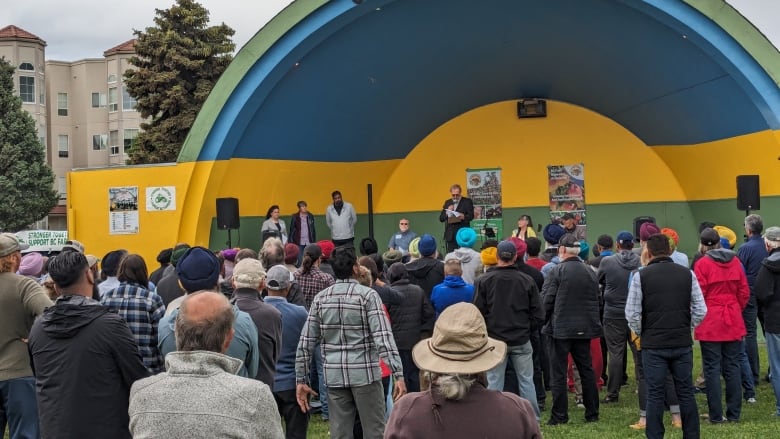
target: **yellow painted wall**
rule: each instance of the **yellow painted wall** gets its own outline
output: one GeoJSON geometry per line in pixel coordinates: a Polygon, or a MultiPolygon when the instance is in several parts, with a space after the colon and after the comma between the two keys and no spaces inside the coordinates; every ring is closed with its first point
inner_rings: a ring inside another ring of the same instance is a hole
{"type": "Polygon", "coordinates": [[[585,164],[586,204],[685,200],[685,194],[664,161],[630,132],[610,119],[578,106],[547,100],[547,118],[517,119],[516,101],[501,102],[481,107],[461,115],[444,124],[422,141],[398,167],[387,184],[377,207],[379,212],[438,210],[447,196],[450,184],[459,183],[465,188],[465,168],[502,167],[504,207],[543,206],[548,205],[547,166],[581,162],[585,164]]]}
{"type": "Polygon", "coordinates": [[[700,145],[649,148],[622,126],[585,108],[548,100],[548,118],[517,119],[515,100],[480,107],[454,118],[429,134],[405,159],[355,163],[328,163],[240,159],[146,167],[121,167],[69,173],[68,214],[70,236],[84,242],[88,252],[100,256],[113,249],[124,248],[142,254],[152,269],[159,250],[181,241],[208,247],[216,197],[238,197],[241,216],[264,216],[269,205],[278,203],[285,214],[294,212],[297,200],[307,200],[311,211],[320,216],[331,201],[330,192],[338,188],[360,213],[367,213],[366,184],[374,184],[375,213],[436,211],[447,196],[450,184],[458,182],[465,187],[465,168],[502,167],[505,208],[547,205],[547,165],[584,162],[587,205],[718,199],[735,197],[734,175],[760,173],[762,196],[780,195],[780,181],[775,177],[780,151],[780,132],[764,132],[700,145]],[[108,235],[108,187],[138,185],[140,198],[140,233],[136,235],[108,235]],[[177,187],[177,211],[166,212],[145,212],[145,187],[170,185],[177,187]]]}

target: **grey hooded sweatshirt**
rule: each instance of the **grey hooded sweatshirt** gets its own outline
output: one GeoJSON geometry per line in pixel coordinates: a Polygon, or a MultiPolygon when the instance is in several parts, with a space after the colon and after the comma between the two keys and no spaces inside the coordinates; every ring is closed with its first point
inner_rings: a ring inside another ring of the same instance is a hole
{"type": "Polygon", "coordinates": [[[621,250],[617,253],[603,258],[598,270],[598,280],[603,289],[604,301],[604,319],[625,319],[625,309],[631,272],[639,268],[641,264],[639,256],[630,250],[621,250]]]}
{"type": "Polygon", "coordinates": [[[462,269],[462,277],[465,282],[471,285],[475,284],[474,283],[476,273],[481,270],[482,265],[481,260],[481,254],[471,248],[465,247],[456,248],[453,252],[447,254],[444,259],[445,262],[450,259],[456,259],[460,260],[462,269]]]}

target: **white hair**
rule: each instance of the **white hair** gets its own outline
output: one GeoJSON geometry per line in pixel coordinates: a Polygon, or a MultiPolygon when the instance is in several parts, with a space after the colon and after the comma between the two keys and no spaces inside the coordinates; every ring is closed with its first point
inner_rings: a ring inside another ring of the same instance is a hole
{"type": "Polygon", "coordinates": [[[780,247],[780,241],[772,241],[765,238],[764,237],[764,241],[767,248],[771,249],[775,249],[779,247],[780,247]]]}
{"type": "Polygon", "coordinates": [[[453,375],[443,374],[440,375],[429,372],[425,372],[430,382],[436,384],[436,391],[445,398],[451,400],[462,400],[468,393],[471,387],[476,381],[476,375],[471,375],[451,374],[453,375]]]}
{"type": "Polygon", "coordinates": [[[565,253],[568,255],[578,256],[581,250],[582,249],[578,246],[570,247],[565,246],[561,246],[558,248],[563,248],[565,253]]]}

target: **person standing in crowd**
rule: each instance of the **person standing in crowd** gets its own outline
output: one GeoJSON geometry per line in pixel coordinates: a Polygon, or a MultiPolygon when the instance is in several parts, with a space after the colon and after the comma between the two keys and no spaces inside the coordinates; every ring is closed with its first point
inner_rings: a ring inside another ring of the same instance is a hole
{"type": "Polygon", "coordinates": [[[603,289],[604,310],[603,321],[603,329],[608,351],[608,368],[607,394],[602,403],[616,403],[619,399],[619,395],[625,373],[625,362],[627,346],[631,339],[630,332],[625,316],[625,309],[628,292],[629,280],[632,272],[641,266],[640,256],[633,252],[634,238],[630,232],[622,231],[617,234],[617,254],[605,257],[600,263],[597,274],[598,281],[603,289]]]}
{"type": "Polygon", "coordinates": [[[273,267],[266,273],[260,261],[253,259],[246,259],[239,262],[234,269],[232,283],[234,289],[232,301],[241,310],[249,315],[256,326],[258,345],[258,356],[259,360],[257,374],[253,377],[263,382],[273,391],[275,366],[280,353],[282,332],[282,317],[280,312],[274,307],[264,302],[260,295],[264,288],[268,290],[279,289],[282,282],[289,291],[291,273],[284,265],[277,265],[273,267]]]}
{"type": "Polygon", "coordinates": [[[566,377],[567,359],[570,353],[581,377],[583,401],[586,422],[597,422],[599,415],[599,401],[590,348],[592,339],[599,337],[602,331],[599,315],[599,290],[596,273],[579,258],[580,242],[573,233],[566,233],[560,239],[558,249],[559,264],[555,265],[547,274],[543,288],[542,297],[546,323],[542,332],[552,337],[552,344],[550,348],[551,384],[553,404],[548,425],[564,424],[569,421],[566,377]]]}
{"type": "Polygon", "coordinates": [[[158,254],[156,259],[160,266],[152,272],[149,276],[149,281],[156,286],[160,282],[163,277],[165,270],[170,264],[173,248],[168,248],[160,251],[158,254]]]}
{"type": "Polygon", "coordinates": [[[42,438],[130,438],[128,410],[128,402],[131,385],[137,380],[148,376],[133,335],[122,317],[92,299],[95,289],[95,282],[85,256],[78,252],[62,252],[49,263],[49,273],[60,296],[52,307],[48,308],[34,323],[30,332],[29,349],[36,380],[36,389],[42,438]]]}
{"type": "Polygon", "coordinates": [[[284,252],[285,256],[284,263],[288,270],[293,273],[297,270],[299,265],[298,261],[302,258],[299,247],[295,244],[288,242],[284,247],[284,252]]]}
{"type": "Polygon", "coordinates": [[[700,438],[699,417],[692,382],[693,358],[691,328],[699,325],[708,311],[698,281],[692,271],[675,263],[671,258],[671,249],[667,235],[656,233],[646,239],[646,248],[650,261],[647,266],[632,277],[625,312],[628,325],[635,334],[641,337],[642,361],[647,390],[647,414],[646,435],[648,439],[663,438],[665,430],[663,420],[666,374],[671,371],[674,381],[674,385],[680,404],[683,434],[684,438],[700,438]]]}
{"type": "Polygon", "coordinates": [[[598,237],[594,251],[594,258],[588,260],[587,263],[593,267],[598,270],[600,266],[601,261],[608,256],[614,254],[614,241],[612,237],[607,234],[603,234],[598,237]]]}
{"type": "Polygon", "coordinates": [[[446,259],[444,263],[444,271],[445,277],[443,282],[434,286],[430,297],[430,301],[435,313],[436,319],[447,308],[455,303],[466,302],[471,303],[473,300],[474,290],[474,286],[465,282],[462,276],[462,263],[457,259],[446,259]]]}
{"type": "Polygon", "coordinates": [[[411,393],[397,401],[390,416],[384,436],[385,439],[425,438],[434,436],[455,439],[514,437],[530,439],[538,439],[542,437],[533,408],[528,401],[511,393],[486,390],[485,372],[493,369],[504,360],[507,348],[505,343],[489,337],[484,319],[476,307],[467,303],[460,303],[447,308],[437,321],[431,338],[420,341],[413,349],[414,360],[428,375],[431,387],[420,393],[411,393]]]}
{"type": "Polygon", "coordinates": [[[299,341],[296,357],[296,397],[299,405],[305,413],[310,409],[309,396],[316,394],[309,386],[309,372],[313,348],[321,342],[325,367],[325,383],[328,387],[331,424],[331,437],[339,439],[351,437],[356,413],[359,411],[365,439],[382,438],[385,424],[385,403],[379,363],[380,356],[390,367],[395,381],[393,400],[406,393],[402,365],[389,324],[378,295],[373,289],[360,285],[355,279],[359,269],[353,247],[337,247],[331,257],[337,279],[336,283],[315,297],[299,341]]]}
{"type": "Polygon", "coordinates": [[[308,314],[305,308],[288,302],[286,298],[290,284],[279,278],[278,288],[269,288],[265,302],[274,307],[282,314],[282,335],[281,350],[275,368],[275,375],[273,389],[274,398],[281,416],[285,425],[285,439],[306,439],[309,420],[309,414],[301,410],[296,398],[295,361],[298,342],[308,314]]]}
{"type": "Polygon", "coordinates": [[[136,254],[128,254],[120,262],[118,272],[119,287],[105,293],[100,300],[103,305],[122,316],[127,323],[136,341],[143,362],[150,374],[156,374],[162,372],[164,368],[163,360],[157,345],[158,325],[165,313],[165,306],[161,298],[155,293],[147,289],[148,281],[146,264],[142,257],[136,254]]]}
{"type": "Polygon", "coordinates": [[[25,244],[21,244],[15,235],[3,232],[0,236],[0,432],[5,432],[7,424],[10,438],[36,438],[40,435],[38,412],[36,401],[35,380],[30,364],[30,357],[25,339],[29,337],[30,330],[36,317],[42,314],[52,303],[45,291],[37,282],[27,277],[15,274],[21,263],[21,251],[29,247],[25,244]]]}
{"type": "MultiPolygon", "coordinates": [[[[263,267],[267,270],[276,265],[285,265],[285,258],[284,245],[280,239],[276,238],[269,238],[264,243],[260,252],[259,259],[262,263],[263,267]]],[[[287,299],[292,303],[303,306],[305,302],[303,295],[300,288],[294,281],[288,293],[287,299]]],[[[261,295],[264,298],[267,294],[264,289],[261,295]]],[[[290,273],[290,280],[294,280],[292,273],[290,273]]]]}
{"type": "Polygon", "coordinates": [[[23,255],[22,257],[16,274],[28,277],[39,283],[44,264],[44,258],[39,252],[31,252],[23,255]]]}
{"type": "Polygon", "coordinates": [[[522,240],[525,240],[530,237],[536,237],[536,233],[533,229],[533,222],[530,215],[522,214],[518,219],[517,228],[512,231],[511,236],[513,238],[518,238],[522,240]]]}
{"type": "Polygon", "coordinates": [[[111,251],[106,254],[101,261],[101,275],[104,279],[98,286],[100,296],[103,296],[107,292],[118,287],[121,284],[117,277],[118,267],[123,257],[128,253],[125,249],[111,251]]]}
{"type": "Polygon", "coordinates": [[[326,208],[326,223],[331,232],[331,239],[335,247],[347,244],[354,245],[355,227],[357,220],[356,212],[352,204],[343,200],[341,192],[337,190],[332,192],[332,197],[333,203],[326,208]]]}
{"type": "Polygon", "coordinates": [[[171,256],[171,262],[169,266],[164,269],[162,279],[156,285],[155,291],[161,298],[166,307],[169,308],[170,303],[185,294],[179,282],[178,276],[176,272],[176,266],[181,256],[191,247],[185,243],[180,243],[174,246],[171,256]]]}
{"type": "MultiPolygon", "coordinates": [[[[767,352],[770,370],[775,371],[780,371],[780,227],[769,227],[764,234],[763,239],[769,255],[762,263],[753,285],[756,299],[764,311],[765,333],[767,352]]],[[[772,372],[770,380],[776,399],[774,416],[780,416],[780,374],[772,372]]]]}
{"type": "Polygon", "coordinates": [[[503,391],[507,361],[511,361],[518,381],[520,396],[530,401],[538,421],[540,416],[534,384],[533,351],[530,340],[531,330],[543,322],[543,313],[540,304],[538,287],[531,277],[519,271],[515,263],[517,255],[515,244],[509,241],[501,241],[497,248],[497,266],[478,278],[474,287],[474,304],[486,320],[488,335],[507,344],[507,357],[487,372],[488,389],[503,391]]]}
{"type": "Polygon", "coordinates": [[[297,203],[298,211],[292,215],[290,221],[289,242],[298,245],[299,249],[298,258],[296,265],[299,266],[303,257],[303,251],[306,245],[317,242],[316,235],[316,230],[314,216],[308,211],[306,202],[302,200],[297,203]]]}
{"type": "Polygon", "coordinates": [[[541,250],[542,242],[537,238],[530,237],[525,239],[526,246],[526,250],[527,258],[525,261],[526,264],[540,271],[540,273],[542,269],[548,262],[544,260],[539,257],[541,250]]]}
{"type": "Polygon", "coordinates": [[[459,247],[445,256],[444,260],[457,259],[461,262],[462,274],[462,279],[473,286],[476,273],[482,272],[482,266],[480,258],[480,253],[474,250],[473,247],[477,240],[477,234],[471,227],[465,227],[457,231],[456,240],[459,247]]]}
{"type": "Polygon", "coordinates": [[[424,291],[418,286],[410,283],[405,265],[397,261],[388,268],[387,278],[389,285],[399,294],[401,301],[391,322],[392,331],[399,353],[402,362],[405,381],[409,392],[420,392],[419,370],[412,359],[411,350],[420,339],[424,327],[430,328],[435,317],[434,311],[424,291]]]}
{"type": "Polygon", "coordinates": [[[440,284],[444,278],[443,262],[437,259],[438,254],[436,241],[430,234],[424,234],[419,240],[418,247],[421,257],[407,264],[410,282],[421,287],[429,298],[432,292],[434,286],[440,284]]]}
{"type": "Polygon", "coordinates": [[[660,230],[660,234],[661,233],[665,235],[671,239],[670,243],[672,251],[671,257],[675,263],[685,267],[689,267],[689,259],[687,255],[683,253],[678,250],[679,242],[679,236],[677,232],[673,229],[666,227],[660,230]]]}
{"type": "Polygon", "coordinates": [[[206,291],[188,295],[181,305],[176,323],[176,350],[166,357],[167,372],[134,382],[129,399],[129,428],[134,438],[155,438],[188,436],[215,437],[243,437],[282,439],[283,435],[275,402],[268,386],[260,381],[235,376],[241,365],[239,360],[224,354],[231,342],[235,314],[227,299],[221,293],[206,291]]]}
{"type": "Polygon", "coordinates": [[[697,262],[694,271],[702,292],[707,310],[706,316],[694,331],[694,338],[699,341],[701,349],[710,423],[737,422],[740,418],[742,405],[740,355],[743,350],[742,339],[746,334],[742,311],[748,302],[750,295],[746,277],[740,262],[733,251],[721,248],[720,238],[716,230],[707,227],[700,235],[700,252],[706,255],[697,262]],[[726,412],[724,417],[721,399],[721,374],[724,378],[726,389],[726,412]]]}
{"type": "Polygon", "coordinates": [[[466,227],[470,227],[470,222],[474,217],[474,208],[472,200],[466,197],[462,196],[462,187],[458,184],[453,184],[450,188],[451,198],[446,200],[443,205],[439,218],[440,222],[445,223],[444,238],[447,253],[454,251],[458,247],[456,239],[457,232],[462,228],[466,227]]]}
{"type": "MultiPolygon", "coordinates": [[[[217,291],[220,271],[220,264],[216,256],[208,249],[196,246],[188,249],[181,257],[176,266],[176,270],[181,286],[188,295],[202,290],[217,291]]],[[[243,362],[239,370],[239,375],[247,377],[253,377],[257,376],[259,358],[257,329],[251,317],[234,305],[233,310],[235,315],[234,336],[225,354],[243,362]]],[[[169,353],[176,351],[175,326],[180,304],[186,299],[186,295],[171,303],[166,310],[166,314],[160,321],[158,329],[158,347],[164,360],[169,353]]]]}
{"type": "Polygon", "coordinates": [[[399,222],[399,230],[392,235],[388,244],[388,249],[396,250],[400,251],[402,255],[407,255],[409,250],[409,245],[412,240],[417,237],[416,233],[410,230],[410,221],[406,218],[402,218],[399,222]]]}
{"type": "Polygon", "coordinates": [[[316,244],[321,250],[321,255],[319,267],[320,270],[330,275],[335,279],[335,274],[332,267],[330,263],[330,258],[335,246],[332,241],[328,240],[319,240],[316,244]]]}
{"type": "Polygon", "coordinates": [[[261,226],[261,233],[265,241],[265,237],[275,236],[281,240],[284,245],[286,243],[288,238],[286,226],[284,220],[280,218],[280,210],[278,205],[273,205],[269,207],[266,215],[266,219],[261,226]]]}
{"type": "MultiPolygon", "coordinates": [[[[556,223],[551,223],[544,227],[542,232],[545,243],[545,249],[541,255],[540,258],[546,262],[553,262],[554,259],[556,265],[559,260],[558,257],[558,248],[561,237],[566,234],[566,230],[560,225],[556,223]]],[[[546,274],[545,270],[540,269],[544,275],[546,274]]]]}
{"type": "Polygon", "coordinates": [[[762,261],[769,256],[765,242],[761,236],[763,229],[763,221],[761,215],[751,214],[744,219],[744,228],[747,240],[737,251],[737,255],[745,270],[750,292],[750,298],[747,305],[743,311],[743,318],[745,323],[747,334],[745,338],[745,347],[755,386],[759,381],[759,356],[757,342],[757,317],[761,322],[763,328],[764,326],[763,314],[757,304],[754,286],[757,274],[762,266],[762,261]]]}

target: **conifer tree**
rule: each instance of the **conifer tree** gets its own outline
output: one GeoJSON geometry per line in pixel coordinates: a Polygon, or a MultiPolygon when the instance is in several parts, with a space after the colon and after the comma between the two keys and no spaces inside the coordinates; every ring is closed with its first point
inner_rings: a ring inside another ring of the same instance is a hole
{"type": "Polygon", "coordinates": [[[137,38],[136,55],[129,62],[136,68],[128,70],[125,74],[128,93],[137,100],[136,110],[148,121],[141,124],[141,132],[128,152],[131,164],[170,162],[176,161],[185,139],[200,109],[218,79],[232,60],[232,52],[235,46],[230,37],[234,34],[234,30],[223,23],[217,26],[208,26],[209,11],[193,0],[177,0],[172,7],[164,10],[156,9],[155,26],[134,32],[137,38]]]}
{"type": "Polygon", "coordinates": [[[53,189],[54,175],[45,161],[45,148],[39,140],[35,121],[22,107],[21,97],[14,95],[13,66],[4,58],[0,58],[0,232],[16,232],[45,217],[57,202],[57,194],[53,189]]]}

